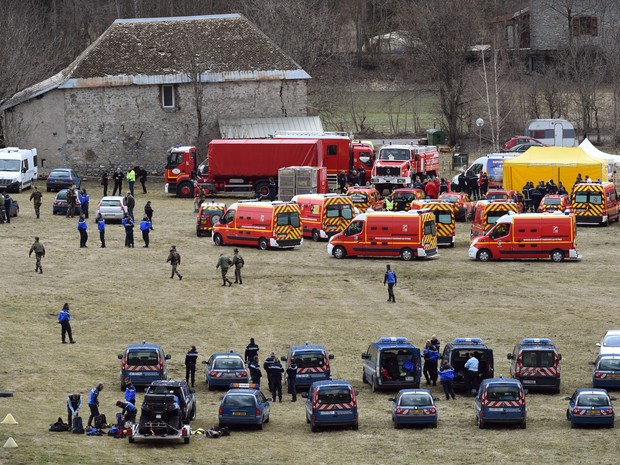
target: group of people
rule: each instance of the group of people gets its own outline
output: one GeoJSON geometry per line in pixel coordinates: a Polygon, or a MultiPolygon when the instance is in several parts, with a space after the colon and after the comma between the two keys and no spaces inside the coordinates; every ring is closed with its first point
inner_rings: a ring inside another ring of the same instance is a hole
{"type": "MultiPolygon", "coordinates": [[[[123,172],[121,167],[118,167],[112,175],[113,185],[113,197],[117,194],[122,195],[123,189],[123,180],[126,179],[128,183],[129,189],[132,196],[135,196],[134,188],[136,179],[140,181],[144,194],[147,194],[146,181],[147,181],[148,173],[142,165],[128,168],[127,173],[123,172]]],[[[103,196],[107,196],[108,192],[109,176],[107,171],[103,171],[100,178],[100,183],[103,189],[103,196]]]]}
{"type": "Polygon", "coordinates": [[[355,186],[367,186],[366,176],[366,172],[365,167],[361,166],[357,169],[353,169],[347,174],[343,169],[338,175],[338,180],[339,190],[341,194],[346,194],[347,188],[355,186]]]}
{"type": "Polygon", "coordinates": [[[524,201],[524,212],[537,212],[543,197],[548,194],[551,195],[568,195],[568,192],[560,180],[557,185],[552,178],[548,182],[540,181],[537,186],[531,181],[526,182],[522,190],[522,193],[524,201]]]}
{"type": "MultiPolygon", "coordinates": [[[[67,205],[66,218],[73,218],[76,214],[85,218],[89,218],[89,205],[90,197],[85,188],[79,189],[73,184],[66,192],[66,203],[67,205]],[[79,199],[79,209],[77,209],[78,201],[79,199]]],[[[39,219],[39,212],[36,206],[37,202],[34,197],[39,188],[35,187],[30,198],[35,200],[35,212],[39,219]]]]}
{"type": "Polygon", "coordinates": [[[472,200],[479,200],[484,198],[488,192],[489,182],[488,173],[482,170],[480,170],[478,174],[462,172],[458,175],[458,185],[457,189],[459,192],[463,192],[469,195],[472,200]]]}

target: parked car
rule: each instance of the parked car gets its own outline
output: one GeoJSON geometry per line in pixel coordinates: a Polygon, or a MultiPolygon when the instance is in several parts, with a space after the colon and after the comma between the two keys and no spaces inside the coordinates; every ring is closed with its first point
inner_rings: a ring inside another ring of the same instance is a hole
{"type": "Polygon", "coordinates": [[[591,362],[593,366],[593,377],[592,379],[594,388],[620,388],[620,354],[602,354],[597,357],[595,361],[591,362]]]}
{"type": "Polygon", "coordinates": [[[526,429],[527,411],[525,397],[526,391],[524,390],[521,382],[515,379],[507,379],[499,378],[487,379],[483,380],[475,398],[475,408],[476,422],[481,430],[491,423],[498,423],[502,424],[515,423],[519,425],[521,429],[526,429]]]}
{"type": "Polygon", "coordinates": [[[131,344],[126,347],[123,353],[118,354],[118,359],[122,361],[120,373],[120,384],[121,390],[125,390],[125,379],[130,378],[133,384],[137,386],[148,386],[154,381],[167,379],[167,361],[171,358],[170,354],[165,354],[160,345],[143,342],[139,344],[131,344]]]}
{"type": "Polygon", "coordinates": [[[55,191],[59,191],[62,189],[67,189],[74,185],[80,190],[81,184],[81,177],[72,169],[64,168],[53,169],[47,179],[46,186],[48,192],[55,191]]]}
{"type": "Polygon", "coordinates": [[[446,192],[439,195],[439,200],[445,201],[454,204],[455,208],[455,220],[457,221],[464,222],[473,218],[474,208],[474,202],[472,202],[468,194],[460,192],[446,192]]]}
{"type": "Polygon", "coordinates": [[[600,354],[620,354],[620,330],[608,330],[599,343],[595,344],[600,348],[600,354]]]}
{"type": "Polygon", "coordinates": [[[270,416],[270,405],[267,398],[260,390],[258,384],[244,383],[231,383],[231,388],[222,399],[220,404],[218,418],[220,427],[232,425],[255,425],[259,430],[263,430],[263,424],[269,422],[270,416]]]}
{"type": "Polygon", "coordinates": [[[543,146],[543,144],[537,142],[531,141],[527,143],[518,144],[508,149],[504,150],[505,152],[516,153],[522,153],[528,150],[529,148],[534,147],[538,147],[543,146]]]}
{"type": "Polygon", "coordinates": [[[523,144],[532,143],[541,146],[544,144],[533,137],[525,136],[514,136],[503,144],[502,150],[505,151],[514,147],[518,145],[523,144]]]}
{"type": "Polygon", "coordinates": [[[395,428],[398,429],[406,425],[426,425],[437,428],[438,414],[435,405],[435,400],[429,390],[423,389],[404,389],[399,391],[396,397],[388,399],[393,402],[392,411],[392,420],[395,428]]]}
{"type": "Polygon", "coordinates": [[[122,220],[125,216],[128,210],[125,204],[125,198],[122,196],[107,196],[102,198],[96,208],[95,215],[100,213],[105,220],[122,220]]]}
{"type": "Polygon", "coordinates": [[[568,211],[572,211],[572,206],[570,196],[566,195],[558,195],[546,194],[542,199],[538,211],[542,213],[548,212],[559,211],[564,212],[568,211]]]}
{"type": "Polygon", "coordinates": [[[179,400],[179,405],[181,412],[181,424],[188,424],[196,418],[196,400],[194,394],[195,390],[189,386],[185,380],[158,380],[152,382],[145,392],[145,395],[164,392],[175,395],[179,400]]]}
{"type": "MultiPolygon", "coordinates": [[[[63,189],[58,192],[55,199],[53,203],[53,214],[66,214],[68,209],[67,204],[67,193],[68,189],[63,189]]],[[[75,207],[75,212],[79,215],[80,208],[81,204],[80,200],[76,196],[75,207]]]]}
{"type": "Polygon", "coordinates": [[[302,393],[302,397],[306,399],[306,422],[311,425],[312,432],[318,432],[319,428],[323,426],[351,426],[353,430],[358,430],[358,408],[357,399],[358,391],[354,389],[351,383],[347,381],[337,380],[315,381],[310,387],[308,393],[302,393]]]}
{"type": "Polygon", "coordinates": [[[231,352],[229,353],[213,353],[208,360],[201,362],[206,365],[205,381],[208,385],[208,390],[214,390],[218,387],[228,388],[231,383],[248,383],[248,373],[242,355],[231,352]]]}
{"type": "Polygon", "coordinates": [[[580,426],[606,426],[613,429],[615,417],[612,401],[617,399],[610,397],[605,389],[596,389],[582,388],[576,390],[571,397],[565,397],[564,399],[569,401],[568,407],[566,411],[566,417],[571,423],[571,429],[580,426]]]}

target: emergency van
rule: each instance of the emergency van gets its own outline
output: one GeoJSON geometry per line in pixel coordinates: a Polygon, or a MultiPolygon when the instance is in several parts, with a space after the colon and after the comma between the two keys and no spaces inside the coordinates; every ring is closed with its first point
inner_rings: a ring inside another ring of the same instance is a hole
{"type": "Polygon", "coordinates": [[[198,237],[211,234],[213,226],[218,223],[225,212],[226,208],[226,204],[224,203],[216,202],[213,200],[209,202],[203,202],[201,205],[197,216],[196,233],[198,237]]]}
{"type": "Polygon", "coordinates": [[[481,338],[468,338],[458,337],[451,342],[447,343],[442,354],[441,359],[448,362],[453,368],[455,372],[453,383],[454,389],[460,389],[465,388],[465,364],[469,358],[471,352],[479,362],[477,385],[484,379],[491,378],[494,376],[494,357],[493,350],[486,345],[481,338]]]}
{"type": "Polygon", "coordinates": [[[363,365],[362,381],[366,384],[370,384],[373,392],[383,389],[419,388],[421,376],[421,359],[420,350],[408,341],[406,337],[381,337],[378,341],[370,344],[366,352],[362,353],[363,365]]]}
{"type": "Polygon", "coordinates": [[[524,210],[524,200],[523,195],[519,192],[514,190],[498,189],[491,189],[486,193],[485,200],[503,200],[505,201],[510,200],[514,201],[517,205],[518,209],[518,213],[522,213],[524,210]]]}
{"type": "Polygon", "coordinates": [[[295,383],[296,389],[307,389],[313,382],[331,379],[331,373],[330,360],[334,360],[334,355],[328,353],[325,347],[321,345],[311,345],[308,341],[304,345],[292,346],[289,350],[287,356],[281,357],[281,360],[286,362],[286,369],[290,366],[292,360],[294,360],[298,368],[295,383]]]}
{"type": "Polygon", "coordinates": [[[403,260],[408,261],[414,258],[437,256],[437,236],[435,220],[435,215],[428,210],[411,210],[407,212],[375,212],[367,213],[356,216],[346,229],[330,238],[327,248],[328,253],[339,259],[349,256],[374,257],[381,256],[400,256],[403,260]]]}
{"type": "Polygon", "coordinates": [[[528,389],[549,390],[556,393],[560,392],[561,375],[560,366],[561,355],[550,339],[546,338],[525,338],[516,344],[512,353],[507,354],[507,358],[511,361],[510,373],[512,378],[518,379],[523,385],[528,387],[528,389]]]}
{"type": "Polygon", "coordinates": [[[442,246],[455,247],[456,223],[455,217],[456,205],[452,203],[435,199],[427,199],[425,200],[418,200],[411,203],[411,209],[429,209],[434,213],[437,233],[437,242],[438,246],[442,246]]]}
{"type": "Polygon", "coordinates": [[[129,378],[135,386],[149,386],[153,381],[160,380],[165,380],[168,378],[167,367],[167,361],[171,358],[170,354],[165,354],[161,346],[156,344],[150,344],[144,341],[140,344],[132,344],[128,345],[123,353],[118,355],[118,359],[121,360],[120,383],[121,390],[125,390],[125,379],[129,378]]]}
{"type": "Polygon", "coordinates": [[[315,241],[328,238],[335,234],[344,230],[353,218],[353,202],[350,196],[331,194],[308,194],[294,196],[291,201],[297,204],[300,207],[302,228],[304,237],[310,237],[315,241]]]}
{"type": "Polygon", "coordinates": [[[518,213],[518,205],[512,201],[500,200],[481,200],[476,203],[474,210],[474,217],[471,228],[471,239],[485,234],[492,228],[499,218],[503,216],[509,212],[518,213]]]}
{"type": "Polygon", "coordinates": [[[559,211],[564,212],[572,212],[572,207],[569,196],[564,194],[558,195],[546,194],[542,199],[538,209],[540,213],[559,211]]]}
{"type": "Polygon", "coordinates": [[[415,200],[422,200],[426,198],[424,190],[416,188],[397,188],[392,193],[392,199],[394,207],[392,211],[406,211],[410,210],[411,206],[411,202],[415,200]]]}
{"type": "Polygon", "coordinates": [[[37,149],[20,149],[16,147],[0,148],[0,191],[9,191],[20,192],[24,189],[33,185],[38,176],[37,149]]]}
{"type": "Polygon", "coordinates": [[[380,192],[374,188],[366,187],[352,187],[347,190],[346,195],[350,197],[355,207],[359,213],[365,213],[369,208],[376,211],[383,209],[384,202],[380,198],[380,192]]]}
{"type": "Polygon", "coordinates": [[[353,430],[358,430],[358,409],[357,398],[358,392],[349,381],[336,380],[332,381],[318,381],[313,383],[310,387],[308,393],[303,393],[301,397],[306,398],[306,422],[310,424],[312,432],[318,432],[321,426],[351,426],[353,430]]]}
{"type": "Polygon", "coordinates": [[[619,205],[617,192],[614,184],[610,182],[605,182],[601,183],[579,183],[574,186],[572,194],[572,203],[576,218],[577,224],[601,224],[607,226],[612,221],[618,222],[619,218],[619,205]]]}
{"type": "Polygon", "coordinates": [[[526,393],[521,382],[514,379],[506,379],[501,378],[487,379],[483,380],[481,384],[475,399],[475,412],[477,424],[481,430],[491,423],[503,424],[512,423],[518,423],[521,429],[526,429],[527,410],[525,396],[526,393]]]}
{"type": "Polygon", "coordinates": [[[576,234],[575,217],[571,214],[566,215],[559,212],[552,213],[532,213],[517,215],[505,215],[498,219],[494,227],[484,235],[474,238],[469,249],[469,257],[484,262],[494,259],[550,259],[555,262],[560,262],[566,259],[580,260],[582,256],[577,253],[575,246],[576,234]]]}
{"type": "Polygon", "coordinates": [[[257,244],[260,250],[265,250],[270,247],[277,248],[289,248],[300,246],[303,242],[299,207],[296,203],[275,202],[239,201],[228,208],[218,224],[214,225],[212,230],[213,242],[217,245],[244,245],[257,244]]]}

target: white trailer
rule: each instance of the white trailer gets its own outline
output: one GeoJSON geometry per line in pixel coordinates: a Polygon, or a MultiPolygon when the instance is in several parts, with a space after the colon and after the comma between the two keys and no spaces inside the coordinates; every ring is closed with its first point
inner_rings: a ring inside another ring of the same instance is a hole
{"type": "Polygon", "coordinates": [[[542,143],[549,146],[555,146],[572,147],[577,145],[577,140],[574,126],[566,120],[562,119],[533,119],[526,123],[524,135],[535,138],[542,143]]]}

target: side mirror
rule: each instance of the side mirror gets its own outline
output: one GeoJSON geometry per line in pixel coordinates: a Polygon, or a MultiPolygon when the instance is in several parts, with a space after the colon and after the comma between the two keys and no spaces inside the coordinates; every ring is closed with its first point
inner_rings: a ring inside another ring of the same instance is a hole
{"type": "Polygon", "coordinates": [[[364,360],[369,358],[368,354],[366,353],[362,353],[361,356],[362,360],[363,358],[364,360]]]}
{"type": "Polygon", "coordinates": [[[570,401],[571,399],[571,397],[567,396],[566,396],[562,398],[564,399],[562,400],[566,400],[570,401]]]}
{"type": "Polygon", "coordinates": [[[618,399],[615,397],[610,397],[611,402],[612,401],[616,401],[618,399]]]}
{"type": "Polygon", "coordinates": [[[562,360],[562,355],[560,354],[558,354],[558,360],[562,360]]]}
{"type": "Polygon", "coordinates": [[[391,402],[395,402],[395,398],[389,397],[391,398],[386,399],[391,402]]]}
{"type": "Polygon", "coordinates": [[[207,365],[207,361],[202,360],[204,361],[200,362],[205,365],[207,365]]]}
{"type": "Polygon", "coordinates": [[[591,361],[590,363],[589,361],[589,364],[594,365],[596,364],[595,361],[591,361]]]}
{"type": "Polygon", "coordinates": [[[220,396],[219,399],[222,400],[224,399],[224,396],[220,396]]]}
{"type": "Polygon", "coordinates": [[[356,396],[359,395],[359,390],[357,389],[355,389],[354,392],[356,396]]]}
{"type": "Polygon", "coordinates": [[[119,360],[122,360],[123,358],[123,354],[118,354],[117,356],[119,360]]]}
{"type": "Polygon", "coordinates": [[[22,168],[21,172],[24,173],[28,172],[27,171],[26,168],[22,168]]]}
{"type": "Polygon", "coordinates": [[[307,399],[308,397],[308,393],[305,393],[305,392],[301,394],[301,397],[307,399]]]}
{"type": "Polygon", "coordinates": [[[281,356],[280,359],[282,361],[287,361],[287,357],[285,356],[281,356]]]}
{"type": "Polygon", "coordinates": [[[528,395],[529,391],[526,389],[524,389],[524,395],[528,395]]]}
{"type": "Polygon", "coordinates": [[[166,354],[165,357],[166,360],[170,360],[171,359],[171,355],[170,354],[166,354]]]}
{"type": "Polygon", "coordinates": [[[513,359],[513,355],[514,354],[510,353],[508,354],[507,355],[507,359],[511,360],[513,359]]]}
{"type": "Polygon", "coordinates": [[[440,398],[436,397],[433,397],[433,401],[438,402],[436,401],[440,401],[440,398]]]}
{"type": "Polygon", "coordinates": [[[601,347],[601,344],[600,343],[596,343],[597,348],[598,347],[601,347]]]}
{"type": "Polygon", "coordinates": [[[329,354],[328,357],[329,360],[333,360],[334,359],[334,355],[333,354],[329,354]]]}

